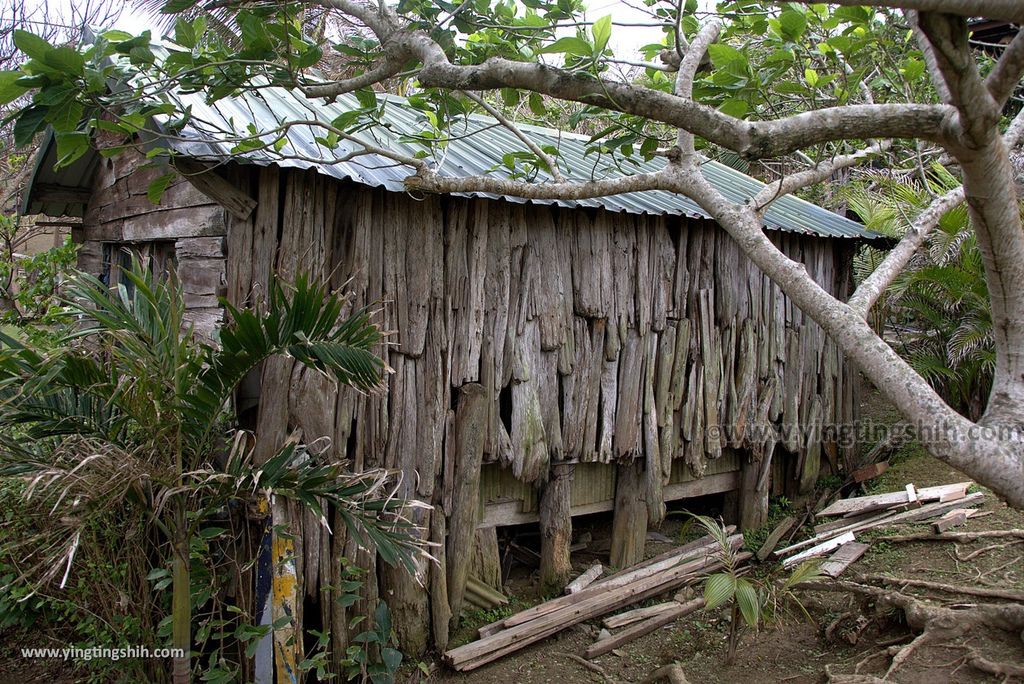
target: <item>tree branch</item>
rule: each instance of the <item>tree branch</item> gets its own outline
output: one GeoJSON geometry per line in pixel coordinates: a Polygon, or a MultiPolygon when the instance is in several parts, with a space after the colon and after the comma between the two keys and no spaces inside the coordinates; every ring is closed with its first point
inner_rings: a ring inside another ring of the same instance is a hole
{"type": "Polygon", "coordinates": [[[1016,36],[1006,48],[987,78],[985,83],[994,100],[1003,108],[1019,84],[1024,73],[1024,31],[1018,31],[1016,36]]]}
{"type": "Polygon", "coordinates": [[[966,24],[964,18],[932,13],[920,13],[917,17],[917,24],[925,37],[921,44],[931,46],[931,52],[938,75],[935,81],[944,82],[948,90],[949,102],[959,111],[960,145],[975,148],[985,145],[991,137],[993,128],[1000,118],[1001,109],[980,77],[975,58],[969,47],[966,24]]]}
{"type": "Polygon", "coordinates": [[[389,53],[382,63],[376,67],[358,76],[338,81],[313,85],[300,86],[300,90],[307,98],[318,98],[322,97],[332,100],[338,96],[360,89],[365,88],[392,77],[400,72],[404,63],[408,58],[407,54],[403,57],[401,50],[397,50],[393,53],[389,53]]]}
{"type": "Polygon", "coordinates": [[[937,63],[935,54],[932,44],[919,25],[919,11],[907,11],[907,17],[916,40],[922,52],[926,66],[932,82],[941,102],[952,105],[952,97],[944,76],[937,63]]]}
{"type": "Polygon", "coordinates": [[[854,153],[835,157],[829,161],[818,164],[811,168],[785,176],[774,182],[765,186],[749,203],[760,213],[769,205],[781,197],[800,189],[828,179],[837,171],[854,166],[870,158],[887,150],[891,147],[891,142],[884,141],[854,153]]]}
{"type": "MultiPolygon", "coordinates": [[[[716,109],[675,95],[620,81],[597,78],[590,74],[559,69],[545,64],[514,61],[502,58],[491,58],[480,64],[466,65],[453,64],[440,45],[424,32],[402,27],[401,20],[389,9],[378,12],[355,0],[310,0],[317,4],[336,8],[362,22],[372,30],[388,51],[416,56],[423,64],[418,77],[422,86],[469,91],[517,88],[647,118],[685,130],[736,152],[747,159],[781,156],[799,149],[843,139],[919,138],[938,143],[946,142],[956,131],[956,113],[948,107],[928,104],[851,105],[821,109],[771,121],[749,122],[726,115],[716,109]]],[[[323,96],[330,95],[326,87],[323,96]]]]}
{"type": "Polygon", "coordinates": [[[742,251],[807,315],[818,323],[881,392],[898,406],[913,426],[922,443],[939,458],[990,486],[1014,506],[1024,506],[1024,479],[1004,476],[1006,472],[1020,473],[1024,468],[1021,448],[996,427],[976,425],[949,407],[923,377],[919,374],[869,326],[860,314],[825,291],[808,275],[805,267],[786,256],[764,235],[760,217],[753,207],[733,205],[704,178],[698,167],[678,169],[678,190],[695,201],[735,240],[742,251]]]}
{"type": "MultiPolygon", "coordinates": [[[[692,101],[693,82],[701,62],[709,47],[718,38],[723,24],[717,20],[712,20],[703,27],[686,50],[685,55],[681,61],[677,75],[675,86],[675,95],[686,100],[692,101]]],[[[695,153],[694,146],[694,137],[692,133],[680,127],[677,138],[677,144],[684,158],[692,157],[695,153]]]]}
{"type": "MultiPolygon", "coordinates": [[[[1017,0],[830,0],[832,4],[847,6],[865,6],[915,10],[923,12],[937,12],[969,18],[982,17],[1020,23],[1024,21],[1024,5],[1017,0]]],[[[814,4],[815,0],[796,0],[804,4],[814,4]]],[[[781,0],[775,4],[783,4],[781,0]]]]}
{"type": "Polygon", "coordinates": [[[422,166],[417,173],[405,179],[406,189],[440,194],[461,193],[490,193],[539,200],[581,200],[632,192],[655,190],[672,190],[675,186],[664,169],[656,172],[603,180],[583,182],[535,183],[527,181],[485,176],[457,177],[444,176],[422,166]]]}
{"type": "Polygon", "coordinates": [[[865,317],[880,296],[903,270],[924,243],[945,214],[964,201],[964,192],[961,186],[934,199],[929,206],[918,215],[899,242],[886,256],[867,278],[862,281],[848,301],[848,305],[861,316],[865,317]]]}
{"type": "MultiPolygon", "coordinates": [[[[884,291],[903,270],[927,239],[942,217],[949,211],[964,201],[964,191],[962,186],[934,199],[930,205],[918,215],[900,241],[874,270],[856,289],[847,303],[864,318],[884,291]]],[[[1015,148],[1024,137],[1024,109],[1011,123],[1003,137],[1003,142],[1007,149],[1015,148]]]]}
{"type": "Polygon", "coordinates": [[[474,93],[462,91],[462,94],[480,106],[516,136],[542,163],[546,165],[553,178],[556,182],[561,183],[565,181],[555,161],[518,128],[515,124],[508,119],[499,111],[488,103],[482,98],[474,93]]]}

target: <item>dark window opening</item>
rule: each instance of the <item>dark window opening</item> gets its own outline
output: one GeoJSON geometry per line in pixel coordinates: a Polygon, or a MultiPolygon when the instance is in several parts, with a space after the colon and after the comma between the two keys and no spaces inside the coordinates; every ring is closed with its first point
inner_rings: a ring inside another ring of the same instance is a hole
{"type": "Polygon", "coordinates": [[[102,249],[102,271],[98,276],[103,283],[111,287],[124,286],[129,295],[133,293],[134,287],[131,281],[124,275],[132,266],[133,259],[138,260],[142,267],[150,269],[162,280],[169,278],[176,268],[176,255],[175,244],[172,240],[134,244],[114,243],[104,243],[102,249]]]}

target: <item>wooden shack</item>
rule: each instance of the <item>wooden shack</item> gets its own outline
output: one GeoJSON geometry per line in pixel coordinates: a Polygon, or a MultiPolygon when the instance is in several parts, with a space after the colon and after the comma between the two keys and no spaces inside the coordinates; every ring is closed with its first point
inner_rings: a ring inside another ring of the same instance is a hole
{"type": "MultiPolygon", "coordinates": [[[[429,503],[419,521],[436,547],[437,564],[424,564],[415,578],[376,562],[374,553],[339,534],[332,537],[312,518],[295,520],[299,589],[309,623],[331,628],[336,646],[347,640],[348,612],[329,599],[344,555],[369,570],[368,599],[380,595],[390,604],[403,649],[413,654],[446,643],[453,615],[459,616],[468,575],[499,587],[497,528],[538,522],[541,535],[541,574],[546,583],[562,582],[568,572],[573,516],[608,511],[612,517],[611,566],[623,566],[642,558],[648,526],[661,522],[668,502],[717,493],[729,494],[740,524],[748,528],[764,522],[770,494],[813,488],[821,469],[841,470],[855,448],[849,431],[858,410],[856,374],[830,339],[740,252],[733,240],[688,199],[666,193],[632,194],[580,202],[529,203],[491,196],[415,196],[402,191],[407,169],[368,154],[340,163],[305,130],[295,128],[279,159],[258,152],[234,156],[214,131],[230,126],[272,128],[281,111],[294,111],[294,97],[285,91],[267,90],[210,106],[196,99],[192,128],[172,141],[181,175],[153,206],[146,189],[168,169],[148,163],[141,150],[87,158],[54,172],[54,148],[45,146],[26,203],[26,212],[83,217],[74,228],[82,269],[114,281],[131,251],[178,273],[196,328],[213,339],[221,317],[220,296],[237,305],[258,304],[272,272],[287,280],[303,270],[351,292],[353,304],[379,306],[378,322],[392,333],[380,351],[393,370],[384,393],[363,397],[287,359],[271,360],[238,399],[241,418],[269,447],[299,429],[305,440],[330,437],[330,457],[350,460],[352,468],[387,467],[402,475],[402,494],[429,503]]],[[[876,238],[856,223],[789,196],[768,210],[765,226],[774,241],[829,291],[843,297],[851,287],[851,256],[862,242],[876,238]]],[[[500,173],[503,152],[523,148],[519,140],[484,117],[470,117],[465,134],[444,150],[443,174],[500,173]]],[[[540,143],[558,146],[565,173],[576,178],[627,172],[587,154],[585,137],[527,127],[540,143]]],[[[415,114],[392,97],[386,113],[390,125],[373,132],[379,144],[409,147],[399,136],[420,129],[415,114]]],[[[714,184],[732,197],[751,196],[761,184],[735,170],[710,161],[704,168],[714,184]]],[[[327,122],[354,102],[344,98],[316,106],[327,122]]],[[[637,165],[640,172],[664,162],[657,159],[637,165]]]]}

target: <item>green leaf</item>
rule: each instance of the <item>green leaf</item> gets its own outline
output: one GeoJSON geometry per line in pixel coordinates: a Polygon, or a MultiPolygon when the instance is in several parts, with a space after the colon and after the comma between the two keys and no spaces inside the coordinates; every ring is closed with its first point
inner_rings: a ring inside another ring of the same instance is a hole
{"type": "Polygon", "coordinates": [[[723,605],[734,598],[736,587],[736,580],[732,575],[725,573],[719,573],[711,576],[706,580],[704,590],[705,608],[709,610],[716,608],[723,605]]]}
{"type": "Polygon", "coordinates": [[[169,172],[152,181],[147,188],[147,197],[152,204],[160,204],[162,196],[171,182],[177,175],[173,172],[169,172]]]}
{"type": "Polygon", "coordinates": [[[381,651],[381,658],[385,666],[392,672],[396,671],[401,664],[403,656],[401,652],[392,648],[383,648],[381,651]]]}
{"type": "Polygon", "coordinates": [[[101,37],[111,43],[117,43],[129,40],[134,36],[126,31],[116,30],[112,30],[104,31],[101,35],[101,37]]]}
{"type": "Polygon", "coordinates": [[[16,29],[14,32],[13,41],[16,47],[22,51],[27,56],[33,59],[44,61],[46,56],[53,48],[46,40],[29,32],[16,29]]]}
{"type": "Polygon", "coordinates": [[[73,131],[71,132],[56,132],[55,136],[57,156],[57,161],[55,166],[58,168],[66,167],[83,156],[90,148],[90,138],[88,134],[83,132],[73,131]]]}
{"type": "Polygon", "coordinates": [[[708,52],[714,66],[720,69],[726,69],[732,62],[739,61],[746,63],[746,59],[740,51],[728,45],[720,43],[714,43],[709,46],[708,52]]]}
{"type": "Polygon", "coordinates": [[[857,24],[864,24],[870,22],[872,17],[871,13],[867,8],[859,6],[842,6],[835,9],[833,15],[837,19],[846,22],[857,24]]]}
{"type": "Polygon", "coordinates": [[[532,91],[529,96],[529,107],[534,114],[538,116],[545,116],[547,112],[542,96],[538,93],[532,91]]]}
{"type": "Polygon", "coordinates": [[[37,105],[31,105],[21,111],[16,121],[13,131],[14,138],[16,146],[21,147],[31,143],[36,133],[45,126],[45,120],[49,111],[49,107],[37,105]]]}
{"type": "Polygon", "coordinates": [[[52,106],[47,117],[47,121],[52,125],[54,130],[59,133],[75,131],[80,123],[84,112],[83,107],[79,102],[71,100],[52,106]]]}
{"type": "Polygon", "coordinates": [[[176,14],[192,8],[196,3],[197,0],[170,0],[161,8],[160,12],[164,14],[176,14]]]}
{"type": "Polygon", "coordinates": [[[591,29],[594,42],[594,56],[596,57],[602,54],[610,39],[612,27],[612,18],[610,14],[595,21],[591,29]]]}
{"type": "Polygon", "coordinates": [[[735,593],[737,604],[745,622],[752,627],[756,627],[759,622],[760,616],[760,604],[757,590],[752,584],[745,579],[741,578],[736,580],[735,593]]]}
{"type": "Polygon", "coordinates": [[[358,89],[355,93],[354,93],[361,107],[365,109],[371,109],[376,108],[378,103],[377,98],[377,93],[371,88],[358,89]]]}
{"type": "Polygon", "coordinates": [[[62,46],[50,50],[42,60],[46,65],[66,74],[77,76],[81,75],[83,69],[85,64],[84,57],[76,50],[70,47],[62,46]]]}
{"type": "Polygon", "coordinates": [[[301,69],[310,67],[318,63],[323,56],[322,49],[316,45],[311,45],[306,47],[303,51],[299,53],[294,64],[295,67],[301,69]]]}
{"type": "Polygon", "coordinates": [[[729,99],[722,103],[718,109],[723,113],[738,118],[742,118],[749,111],[749,106],[746,101],[739,99],[729,99]]]}
{"type": "Polygon", "coordinates": [[[801,11],[793,9],[786,9],[780,14],[779,21],[783,38],[795,42],[801,37],[807,25],[807,19],[805,14],[801,11]]]}
{"type": "Polygon", "coordinates": [[[175,42],[183,47],[191,49],[196,46],[196,34],[192,24],[184,18],[179,18],[175,24],[175,42]]]}
{"type": "Polygon", "coordinates": [[[923,61],[911,58],[905,61],[902,68],[903,76],[909,81],[913,81],[921,78],[925,72],[925,64],[923,61]]]}
{"type": "Polygon", "coordinates": [[[24,75],[19,71],[0,71],[0,105],[6,105],[24,94],[28,89],[15,82],[24,75]]]}
{"type": "Polygon", "coordinates": [[[593,52],[592,46],[585,40],[579,37],[563,37],[540,50],[540,54],[563,53],[579,56],[591,56],[593,52]]]}

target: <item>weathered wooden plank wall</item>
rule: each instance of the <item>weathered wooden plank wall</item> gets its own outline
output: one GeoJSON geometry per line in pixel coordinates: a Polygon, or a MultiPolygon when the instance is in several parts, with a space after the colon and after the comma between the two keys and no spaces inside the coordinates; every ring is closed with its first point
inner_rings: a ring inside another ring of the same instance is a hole
{"type": "Polygon", "coordinates": [[[172,244],[181,279],[187,307],[186,322],[193,324],[198,335],[210,339],[223,320],[217,298],[226,294],[224,244],[227,214],[225,209],[182,178],[178,178],[167,187],[158,206],[146,197],[150,182],[167,173],[167,169],[153,165],[139,152],[133,150],[111,157],[100,159],[92,183],[92,194],[81,225],[73,230],[73,240],[79,243],[79,268],[96,276],[106,275],[104,244],[114,246],[106,254],[115,258],[113,273],[116,278],[118,249],[122,246],[134,246],[137,257],[148,259],[154,242],[172,244]]]}
{"type": "MultiPolygon", "coordinates": [[[[455,553],[473,554],[471,567],[494,582],[494,531],[474,530],[482,516],[481,498],[455,494],[474,478],[459,463],[475,464],[472,454],[458,459],[457,392],[470,383],[479,384],[484,400],[482,462],[506,467],[518,481],[536,488],[540,509],[561,516],[573,506],[573,464],[605,464],[631,476],[618,478],[615,500],[630,501],[629,514],[655,521],[663,515],[663,496],[685,466],[693,478],[726,476],[717,464],[739,452],[740,512],[745,525],[757,524],[766,512],[771,473],[785,472],[774,457],[777,443],[796,456],[787,475],[808,487],[823,454],[830,462],[844,459],[844,446],[827,438],[827,428],[852,421],[857,399],[853,372],[830,340],[742,255],[729,237],[709,221],[564,209],[481,199],[410,197],[287,168],[232,168],[227,175],[258,203],[253,213],[242,219],[195,197],[184,211],[191,217],[187,235],[164,226],[144,238],[185,240],[227,233],[225,292],[237,304],[258,304],[272,271],[287,279],[304,270],[352,293],[352,305],[378,307],[378,322],[392,333],[380,350],[393,370],[384,394],[361,396],[281,359],[268,362],[262,371],[257,428],[268,445],[299,429],[305,438],[331,437],[333,457],[350,459],[355,469],[384,466],[402,473],[402,494],[432,503],[435,509],[418,511],[426,536],[446,551],[440,565],[423,564],[414,578],[376,563],[374,554],[340,533],[329,538],[313,518],[297,518],[297,577],[341,653],[347,641],[348,611],[329,600],[329,586],[337,583],[341,554],[370,571],[366,602],[383,595],[391,606],[403,647],[412,654],[444,641],[467,572],[455,553]],[[471,548],[444,548],[449,537],[477,540],[471,548]],[[543,488],[557,463],[561,485],[543,488]]],[[[827,290],[845,294],[851,243],[782,233],[773,238],[827,290]]],[[[84,232],[88,244],[143,235],[115,205],[106,220],[96,219],[84,232]]],[[[626,564],[642,551],[642,534],[620,515],[612,556],[626,564]]],[[[562,569],[569,536],[563,521],[547,520],[546,568],[562,569]]],[[[118,171],[105,187],[148,182],[118,171]]]]}
{"type": "MultiPolygon", "coordinates": [[[[517,479],[549,493],[542,510],[568,511],[571,486],[543,490],[553,463],[614,463],[640,459],[617,496],[644,502],[650,520],[661,518],[663,491],[679,458],[697,478],[726,450],[741,449],[747,473],[745,523],[754,524],[766,512],[770,463],[777,439],[799,457],[797,475],[806,486],[821,449],[822,427],[840,422],[853,412],[851,378],[834,345],[711,222],[558,209],[489,200],[429,197],[421,200],[327,179],[312,172],[260,169],[255,197],[260,203],[251,221],[230,224],[227,288],[240,303],[262,288],[271,268],[287,277],[300,269],[326,275],[352,292],[354,305],[380,306],[379,322],[393,333],[384,352],[393,370],[386,394],[366,398],[335,389],[302,371],[265,371],[261,403],[278,407],[264,412],[258,429],[281,433],[300,427],[307,437],[333,435],[337,456],[351,458],[356,467],[385,466],[403,473],[403,493],[436,505],[421,518],[433,541],[443,546],[445,533],[465,540],[481,514],[455,510],[464,501],[478,509],[478,499],[452,495],[466,480],[454,453],[453,392],[468,383],[481,384],[487,405],[483,460],[507,466],[517,479]]],[[[414,652],[446,638],[447,598],[420,589],[410,578],[381,566],[380,589],[392,605],[404,647],[414,652]]],[[[778,244],[831,292],[846,288],[848,245],[806,236],[780,235],[778,244]]],[[[446,584],[454,575],[424,566],[415,581],[445,590],[456,602],[462,588],[446,584]]],[[[618,539],[620,563],[634,559],[636,541],[618,539]]],[[[312,524],[305,544],[324,544],[320,558],[333,553],[312,524]]],[[[562,546],[545,555],[555,567],[563,566],[562,546]]],[[[315,569],[300,573],[308,584],[319,581],[315,569]]]]}

